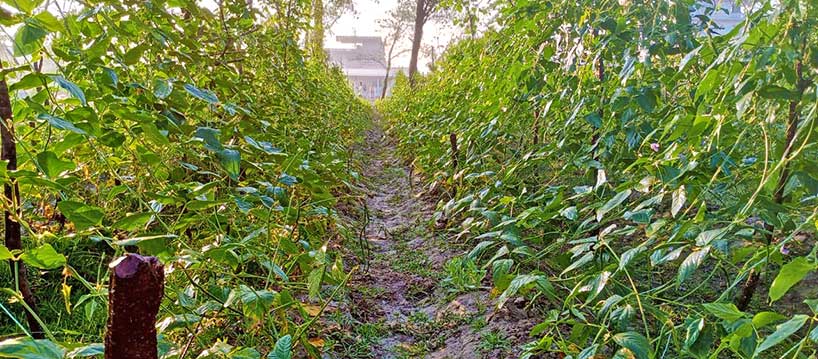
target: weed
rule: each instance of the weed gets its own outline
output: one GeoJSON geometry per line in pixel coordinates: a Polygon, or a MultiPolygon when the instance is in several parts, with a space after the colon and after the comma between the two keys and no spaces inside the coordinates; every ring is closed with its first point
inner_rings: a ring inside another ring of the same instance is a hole
{"type": "Polygon", "coordinates": [[[484,353],[493,351],[498,350],[505,352],[509,351],[511,348],[511,343],[509,339],[502,333],[493,329],[492,331],[489,331],[481,333],[481,338],[478,344],[478,350],[484,353]]]}
{"type": "Polygon", "coordinates": [[[473,332],[478,332],[485,328],[487,324],[486,318],[482,316],[478,316],[473,319],[470,324],[470,328],[471,328],[473,332]]]}
{"type": "Polygon", "coordinates": [[[480,283],[486,274],[485,270],[478,267],[476,263],[472,260],[467,258],[455,257],[448,261],[445,265],[444,269],[446,276],[440,284],[451,294],[456,294],[468,292],[479,288],[480,283]]]}

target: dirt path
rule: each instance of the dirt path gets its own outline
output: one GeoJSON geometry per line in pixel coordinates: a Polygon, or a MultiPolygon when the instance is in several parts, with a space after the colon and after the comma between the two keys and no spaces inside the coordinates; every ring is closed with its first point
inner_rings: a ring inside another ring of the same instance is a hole
{"type": "Polygon", "coordinates": [[[346,305],[333,317],[342,331],[336,332],[332,358],[501,358],[514,357],[521,341],[525,339],[533,321],[519,315],[523,311],[506,310],[494,312],[487,288],[479,283],[473,290],[453,290],[449,284],[458,273],[449,261],[467,250],[465,246],[450,242],[444,233],[435,233],[431,221],[435,206],[426,196],[418,195],[418,186],[410,187],[408,170],[395,153],[395,147],[377,126],[369,132],[364,150],[367,157],[366,174],[368,185],[364,211],[368,213],[369,220],[364,233],[370,250],[358,255],[369,260],[361,262],[359,272],[352,277],[346,305]]]}

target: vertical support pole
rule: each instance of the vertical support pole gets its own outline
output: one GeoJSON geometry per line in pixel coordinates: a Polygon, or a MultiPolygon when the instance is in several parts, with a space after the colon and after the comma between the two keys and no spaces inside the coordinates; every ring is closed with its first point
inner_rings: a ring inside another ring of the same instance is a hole
{"type": "Polygon", "coordinates": [[[449,137],[450,137],[451,151],[451,158],[452,162],[453,174],[454,176],[454,172],[457,170],[458,164],[458,149],[457,138],[456,133],[452,132],[449,137]]]}
{"type": "Polygon", "coordinates": [[[408,179],[409,188],[410,196],[414,194],[413,186],[414,168],[414,164],[413,162],[409,164],[408,179]]]}
{"type": "Polygon", "coordinates": [[[137,359],[158,359],[157,334],[155,326],[156,316],[163,296],[164,282],[164,272],[163,265],[154,257],[147,257],[136,254],[128,254],[115,260],[109,265],[112,270],[109,288],[109,314],[105,339],[105,359],[118,359],[122,358],[137,359]]]}
{"type": "MultiPolygon", "coordinates": [[[[0,160],[7,161],[6,170],[11,171],[17,170],[17,153],[12,106],[7,85],[5,79],[0,79],[0,128],[0,160]]],[[[4,223],[5,227],[4,244],[10,250],[19,250],[23,249],[21,233],[20,215],[20,192],[16,178],[3,185],[3,191],[4,201],[11,206],[4,213],[4,223]]],[[[28,271],[26,265],[21,261],[9,260],[11,274],[16,276],[16,283],[25,303],[31,309],[26,311],[27,320],[32,337],[36,339],[44,339],[43,330],[35,316],[37,311],[37,303],[28,279],[28,271]]],[[[0,62],[0,69],[4,68],[0,62]]]]}

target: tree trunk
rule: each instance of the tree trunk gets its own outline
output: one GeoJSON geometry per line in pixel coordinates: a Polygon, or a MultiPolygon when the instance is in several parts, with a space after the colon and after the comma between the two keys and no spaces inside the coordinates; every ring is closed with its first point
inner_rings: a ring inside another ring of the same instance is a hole
{"type": "Polygon", "coordinates": [[[380,98],[383,99],[385,98],[387,92],[387,88],[389,84],[389,78],[391,67],[391,58],[387,60],[386,73],[384,80],[382,91],[380,98]]]}
{"type": "Polygon", "coordinates": [[[109,290],[109,315],[105,337],[105,359],[118,359],[122,358],[139,359],[157,359],[157,334],[155,324],[156,316],[163,296],[164,282],[164,270],[162,264],[154,257],[146,257],[135,254],[127,254],[113,262],[109,290]]]}
{"type": "MultiPolygon", "coordinates": [[[[0,82],[0,116],[2,120],[0,127],[0,135],[2,146],[0,153],[0,159],[8,162],[7,171],[13,171],[17,169],[17,161],[16,140],[14,136],[14,130],[13,115],[10,98],[6,81],[3,78],[0,82]]],[[[22,250],[21,226],[18,220],[20,216],[19,203],[20,195],[17,181],[13,180],[9,183],[4,184],[4,200],[13,212],[6,210],[4,214],[5,234],[5,246],[10,250],[22,250]]],[[[29,282],[27,267],[20,261],[9,260],[12,275],[17,274],[16,279],[23,299],[30,309],[26,311],[26,315],[32,337],[36,339],[44,338],[43,331],[35,316],[37,309],[37,303],[29,282]]]]}
{"type": "Polygon", "coordinates": [[[390,46],[387,57],[386,70],[386,74],[384,80],[384,84],[382,90],[381,99],[384,99],[386,95],[388,86],[392,60],[393,52],[397,39],[398,41],[397,37],[392,39],[392,43],[390,46]]]}
{"type": "Polygon", "coordinates": [[[417,0],[414,28],[414,35],[412,41],[412,45],[409,69],[409,76],[410,84],[414,85],[415,75],[418,70],[418,59],[423,33],[423,28],[426,16],[425,11],[425,0],[417,0]]]}
{"type": "Polygon", "coordinates": [[[312,8],[313,16],[313,30],[310,38],[312,55],[316,58],[322,61],[325,60],[325,55],[323,47],[324,37],[324,30],[323,19],[324,15],[323,2],[322,0],[313,0],[313,10],[312,8]]]}
{"type": "MultiPolygon", "coordinates": [[[[796,90],[798,94],[796,100],[792,100],[789,104],[789,108],[787,124],[787,130],[784,151],[782,155],[782,161],[787,161],[794,147],[799,119],[798,108],[799,102],[807,86],[807,81],[804,80],[802,70],[802,62],[799,60],[796,64],[795,69],[797,80],[796,90]]],[[[760,282],[760,273],[753,268],[749,273],[748,277],[735,301],[738,309],[744,311],[749,307],[758,285],[760,282]]],[[[791,169],[788,161],[783,166],[773,196],[774,203],[779,204],[783,203],[785,186],[789,182],[791,169]]],[[[767,245],[771,244],[773,240],[773,232],[776,228],[772,225],[768,223],[764,226],[767,233],[765,237],[767,245]]]]}

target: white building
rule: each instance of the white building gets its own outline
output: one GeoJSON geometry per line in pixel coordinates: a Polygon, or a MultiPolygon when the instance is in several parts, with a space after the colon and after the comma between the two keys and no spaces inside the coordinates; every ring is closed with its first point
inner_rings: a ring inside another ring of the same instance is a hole
{"type": "MultiPolygon", "coordinates": [[[[338,48],[326,48],[331,63],[341,68],[347,77],[356,94],[371,101],[380,98],[383,92],[384,82],[386,78],[386,58],[384,44],[381,38],[376,36],[337,36],[336,41],[350,46],[338,48]]],[[[389,78],[386,82],[387,89],[386,94],[390,94],[395,77],[398,72],[406,72],[401,68],[391,68],[389,78]]]]}
{"type": "Polygon", "coordinates": [[[752,10],[752,0],[699,0],[699,6],[691,14],[694,18],[698,15],[707,15],[714,24],[721,29],[716,29],[716,33],[723,34],[728,32],[745,19],[745,14],[752,10]]]}

